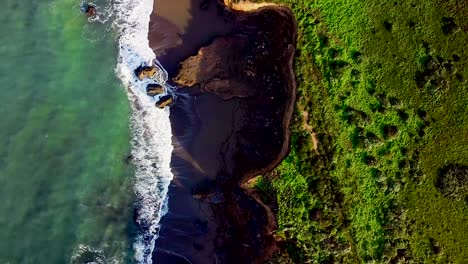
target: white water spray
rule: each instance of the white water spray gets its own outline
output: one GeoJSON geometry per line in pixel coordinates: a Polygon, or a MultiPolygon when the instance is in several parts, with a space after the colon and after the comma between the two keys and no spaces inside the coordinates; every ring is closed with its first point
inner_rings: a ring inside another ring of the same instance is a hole
{"type": "Polygon", "coordinates": [[[165,87],[167,92],[171,92],[171,87],[166,84],[167,74],[157,61],[154,52],[150,49],[148,41],[148,31],[150,15],[153,8],[153,0],[116,0],[114,4],[115,20],[119,36],[119,57],[116,71],[125,86],[132,110],[131,122],[132,136],[132,154],[134,163],[136,167],[135,179],[135,188],[138,209],[136,219],[140,232],[134,244],[136,262],[152,264],[152,254],[158,233],[160,220],[165,211],[165,203],[169,185],[173,177],[170,166],[171,156],[173,148],[171,141],[172,136],[168,108],[158,109],[155,104],[159,97],[152,98],[146,95],[146,86],[150,83],[157,83],[165,87]],[[160,68],[154,79],[148,79],[141,81],[135,75],[134,70],[141,65],[154,65],[160,68]]]}

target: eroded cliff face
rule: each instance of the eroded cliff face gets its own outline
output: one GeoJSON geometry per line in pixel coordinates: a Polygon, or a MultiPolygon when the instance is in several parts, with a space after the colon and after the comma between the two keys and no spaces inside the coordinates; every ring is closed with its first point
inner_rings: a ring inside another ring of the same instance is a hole
{"type": "Polygon", "coordinates": [[[219,156],[224,164],[216,176],[215,189],[222,193],[223,202],[212,204],[218,222],[216,245],[219,263],[259,263],[272,255],[276,248],[276,242],[272,234],[275,228],[274,217],[270,211],[243,190],[240,186],[254,176],[273,169],[287,155],[289,144],[289,128],[295,100],[295,82],[292,64],[296,42],[296,27],[295,20],[289,9],[277,6],[265,6],[249,11],[240,11],[225,7],[223,16],[230,18],[236,26],[233,32],[224,36],[216,37],[210,44],[200,48],[197,54],[182,61],[173,81],[181,87],[189,87],[193,95],[213,94],[222,98],[227,102],[233,100],[239,103],[241,110],[232,113],[238,117],[232,119],[237,123],[232,126],[236,128],[220,148],[219,156]]]}
{"type": "Polygon", "coordinates": [[[244,51],[247,47],[249,39],[245,36],[240,36],[234,37],[228,36],[216,38],[209,46],[203,47],[199,50],[197,55],[190,57],[180,64],[180,69],[174,80],[178,85],[196,88],[201,92],[213,92],[225,99],[230,99],[236,97],[244,98],[255,95],[255,89],[252,89],[245,77],[254,72],[248,72],[246,76],[246,71],[250,71],[246,67],[248,58],[242,55],[244,51]]]}

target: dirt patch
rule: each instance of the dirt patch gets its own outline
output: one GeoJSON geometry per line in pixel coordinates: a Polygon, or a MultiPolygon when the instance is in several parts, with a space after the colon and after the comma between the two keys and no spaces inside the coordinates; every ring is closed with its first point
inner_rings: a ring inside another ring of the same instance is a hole
{"type": "Polygon", "coordinates": [[[303,110],[301,111],[303,118],[303,126],[304,130],[308,132],[310,135],[312,140],[314,151],[318,154],[319,154],[318,147],[319,142],[317,138],[317,136],[315,132],[313,132],[313,127],[308,124],[309,115],[307,111],[303,110]]]}
{"type": "Polygon", "coordinates": [[[262,7],[271,6],[275,6],[275,4],[271,3],[254,3],[247,1],[238,1],[228,0],[224,0],[224,4],[230,8],[234,10],[243,11],[253,11],[258,9],[262,7]]]}

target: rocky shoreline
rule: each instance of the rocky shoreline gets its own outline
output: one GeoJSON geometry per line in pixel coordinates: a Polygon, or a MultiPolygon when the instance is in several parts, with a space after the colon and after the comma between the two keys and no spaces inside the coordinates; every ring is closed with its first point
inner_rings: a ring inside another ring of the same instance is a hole
{"type": "Polygon", "coordinates": [[[183,255],[193,263],[260,263],[272,256],[276,249],[276,241],[273,235],[276,225],[272,210],[265,205],[250,191],[243,188],[244,184],[255,176],[270,171],[278,165],[288,152],[290,135],[289,127],[294,107],[296,87],[293,69],[293,60],[296,43],[296,22],[290,10],[284,7],[270,5],[251,8],[247,11],[233,9],[240,7],[219,1],[203,1],[196,6],[207,9],[211,5],[230,28],[229,32],[213,36],[205,43],[194,48],[195,52],[181,60],[178,70],[169,73],[180,94],[187,94],[186,100],[181,99],[170,109],[175,141],[180,143],[175,152],[173,164],[184,164],[176,166],[176,180],[180,176],[180,183],[175,185],[169,201],[169,215],[162,223],[161,237],[157,242],[157,247],[183,255]],[[201,232],[192,237],[182,234],[184,245],[176,245],[170,238],[182,230],[180,226],[170,229],[175,223],[184,220],[175,214],[191,211],[185,208],[178,210],[178,199],[194,200],[185,205],[200,206],[201,209],[193,209],[190,216],[199,228],[202,224],[201,232]],[[191,126],[188,119],[194,119],[191,126]]]}

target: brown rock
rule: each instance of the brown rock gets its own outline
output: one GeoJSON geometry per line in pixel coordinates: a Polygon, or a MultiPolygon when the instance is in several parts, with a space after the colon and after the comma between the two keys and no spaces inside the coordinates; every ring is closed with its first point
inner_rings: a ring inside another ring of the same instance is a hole
{"type": "Polygon", "coordinates": [[[155,66],[139,66],[135,71],[135,73],[141,81],[142,80],[146,78],[152,78],[156,75],[158,68],[155,66]]]}
{"type": "Polygon", "coordinates": [[[88,8],[87,13],[86,11],[87,16],[92,17],[92,16],[96,16],[97,12],[95,7],[92,6],[88,8]]]}
{"type": "Polygon", "coordinates": [[[81,11],[87,15],[89,17],[91,17],[96,16],[97,12],[96,10],[96,6],[94,4],[90,3],[84,3],[81,8],[81,11]]]}
{"type": "Polygon", "coordinates": [[[161,85],[157,84],[148,84],[146,90],[148,96],[155,96],[164,93],[164,89],[161,85]]]}
{"type": "Polygon", "coordinates": [[[166,107],[166,106],[170,106],[174,101],[173,97],[170,95],[165,95],[164,97],[163,95],[155,105],[157,107],[162,109],[166,107]]]}
{"type": "Polygon", "coordinates": [[[248,60],[242,56],[247,46],[248,42],[246,36],[239,36],[235,37],[224,37],[216,38],[213,43],[200,49],[197,55],[190,57],[181,63],[177,76],[172,80],[181,86],[198,87],[203,92],[213,92],[225,99],[250,97],[255,94],[255,90],[250,87],[249,79],[253,77],[252,71],[245,71],[248,67],[248,60]]]}

